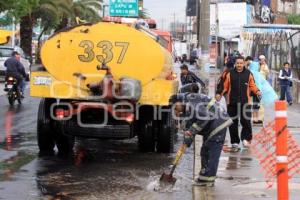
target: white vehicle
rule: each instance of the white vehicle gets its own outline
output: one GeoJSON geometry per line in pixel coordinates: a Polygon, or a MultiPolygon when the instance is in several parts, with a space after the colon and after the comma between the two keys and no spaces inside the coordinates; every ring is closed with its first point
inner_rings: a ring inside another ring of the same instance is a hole
{"type": "Polygon", "coordinates": [[[187,54],[187,44],[185,42],[175,41],[174,44],[174,49],[175,55],[176,57],[180,57],[184,54],[188,55],[187,54]]]}
{"type": "Polygon", "coordinates": [[[30,65],[31,65],[30,61],[26,58],[25,57],[23,50],[20,47],[16,46],[15,47],[9,46],[0,46],[0,76],[4,76],[6,71],[6,67],[4,66],[4,62],[10,57],[13,51],[17,51],[21,56],[21,58],[20,62],[24,65],[25,71],[25,72],[29,74],[30,70],[30,65]]]}

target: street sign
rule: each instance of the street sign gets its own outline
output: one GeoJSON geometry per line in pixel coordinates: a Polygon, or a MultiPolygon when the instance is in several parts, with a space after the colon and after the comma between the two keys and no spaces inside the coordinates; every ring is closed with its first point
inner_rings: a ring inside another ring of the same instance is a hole
{"type": "Polygon", "coordinates": [[[109,7],[110,12],[110,16],[115,16],[132,17],[138,17],[138,10],[139,8],[138,4],[138,0],[110,0],[110,9],[109,7]]]}

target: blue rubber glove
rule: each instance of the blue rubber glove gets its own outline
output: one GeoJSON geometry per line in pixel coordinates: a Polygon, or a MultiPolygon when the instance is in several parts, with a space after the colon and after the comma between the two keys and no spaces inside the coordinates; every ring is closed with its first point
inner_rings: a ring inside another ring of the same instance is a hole
{"type": "Polygon", "coordinates": [[[189,131],[185,131],[184,134],[184,144],[188,147],[190,147],[193,142],[194,138],[193,134],[189,131]]]}

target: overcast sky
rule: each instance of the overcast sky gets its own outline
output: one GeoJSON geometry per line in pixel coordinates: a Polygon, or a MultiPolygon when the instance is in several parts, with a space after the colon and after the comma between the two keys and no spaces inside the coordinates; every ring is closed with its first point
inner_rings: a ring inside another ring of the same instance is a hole
{"type": "Polygon", "coordinates": [[[144,0],[144,8],[146,8],[151,17],[152,18],[156,20],[159,27],[165,29],[169,29],[169,24],[174,21],[174,12],[176,21],[184,22],[185,20],[185,16],[186,0],[144,0]]]}

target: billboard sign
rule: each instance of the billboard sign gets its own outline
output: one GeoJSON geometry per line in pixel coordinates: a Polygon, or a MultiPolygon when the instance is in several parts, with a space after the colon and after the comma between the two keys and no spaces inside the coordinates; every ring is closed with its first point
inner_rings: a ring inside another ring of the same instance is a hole
{"type": "Polygon", "coordinates": [[[226,38],[231,38],[240,35],[243,26],[247,24],[247,4],[245,3],[219,3],[218,6],[219,30],[219,36],[226,38]]]}
{"type": "Polygon", "coordinates": [[[139,13],[139,7],[138,0],[110,0],[109,9],[110,16],[114,16],[129,17],[138,17],[139,13]]]}
{"type": "Polygon", "coordinates": [[[197,7],[196,9],[197,5],[197,0],[187,0],[186,12],[186,16],[190,17],[198,15],[197,14],[197,7]]]}

